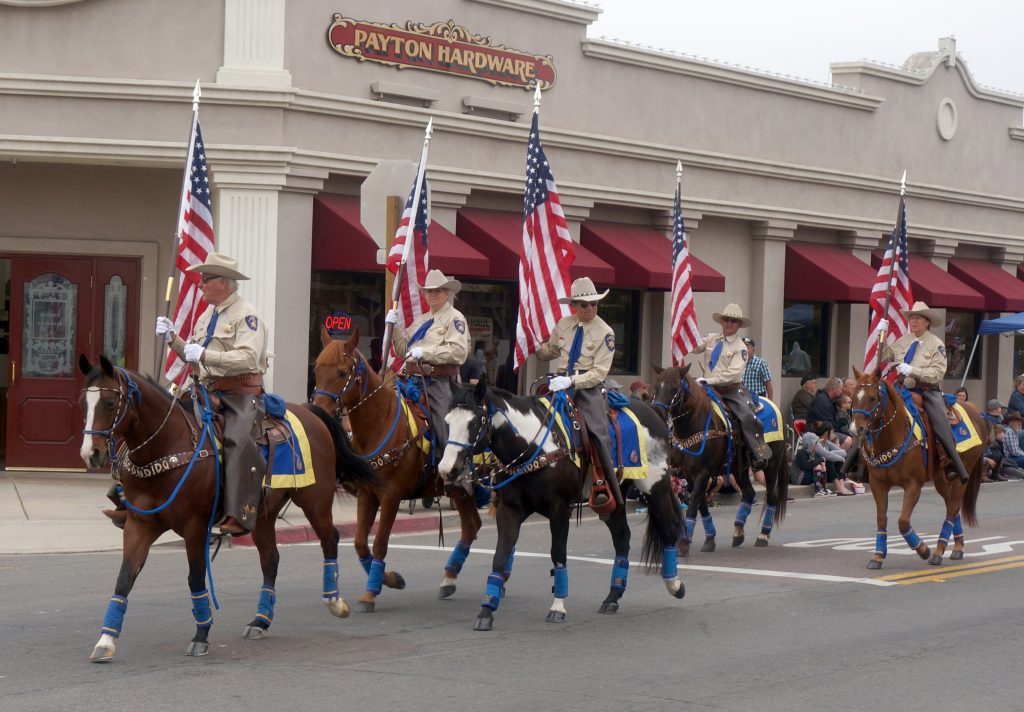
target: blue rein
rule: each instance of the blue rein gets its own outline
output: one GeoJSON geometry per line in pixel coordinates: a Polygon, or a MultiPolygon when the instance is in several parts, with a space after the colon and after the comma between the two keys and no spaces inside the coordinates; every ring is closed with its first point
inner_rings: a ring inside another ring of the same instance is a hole
{"type": "MultiPolygon", "coordinates": [[[[913,439],[913,430],[917,419],[912,412],[911,418],[904,441],[896,454],[890,462],[871,465],[879,469],[886,469],[891,467],[901,460],[913,439]]],[[[876,386],[880,394],[879,403],[870,411],[862,409],[850,409],[854,413],[864,415],[868,420],[868,426],[874,421],[880,407],[883,418],[886,410],[888,391],[881,381],[876,386]]],[[[865,427],[868,445],[874,448],[874,434],[882,431],[881,427],[875,430],[865,427]]],[[[927,451],[923,450],[924,463],[927,467],[927,451]]],[[[922,425],[922,436],[924,433],[923,422],[922,425]]]]}

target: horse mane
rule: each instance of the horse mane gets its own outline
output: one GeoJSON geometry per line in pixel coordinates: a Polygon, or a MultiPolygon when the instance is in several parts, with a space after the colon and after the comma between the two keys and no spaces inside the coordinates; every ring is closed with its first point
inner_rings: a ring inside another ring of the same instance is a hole
{"type": "Polygon", "coordinates": [[[712,402],[702,386],[696,382],[696,379],[688,374],[684,377],[680,373],[680,389],[682,385],[683,378],[685,378],[687,385],[687,397],[683,402],[688,403],[692,406],[695,416],[702,418],[706,418],[712,409],[712,402]]]}

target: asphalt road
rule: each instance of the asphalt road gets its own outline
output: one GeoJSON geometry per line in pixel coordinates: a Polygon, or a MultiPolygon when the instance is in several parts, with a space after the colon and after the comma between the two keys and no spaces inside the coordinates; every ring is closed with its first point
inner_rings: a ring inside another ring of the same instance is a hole
{"type": "MultiPolygon", "coordinates": [[[[748,526],[748,542],[735,550],[728,543],[734,506],[714,509],[721,538],[715,554],[694,553],[681,569],[688,593],[681,602],[668,596],[658,576],[644,576],[635,566],[618,615],[597,614],[610,578],[610,539],[601,523],[591,518],[570,533],[570,593],[565,624],[549,624],[543,619],[551,602],[547,528],[543,520],[528,523],[519,542],[517,564],[491,633],[472,631],[490,562],[489,553],[471,554],[454,598],[442,601],[435,596],[446,554],[435,550],[436,533],[396,537],[388,560],[410,583],[405,591],[384,590],[375,613],[333,619],[319,602],[320,551],[312,545],[283,547],[275,621],[266,640],[242,641],[238,634],[254,612],[260,578],[255,550],[225,550],[214,564],[221,609],[216,612],[210,656],[194,659],[182,654],[193,632],[183,552],[174,546],[155,549],[133,593],[114,662],[88,663],[120,558],[111,554],[0,557],[0,710],[96,710],[438,710],[759,710],[1024,710],[1024,677],[1020,673],[1024,579],[1023,484],[998,482],[982,488],[982,527],[969,531],[966,560],[932,568],[894,541],[882,571],[865,570],[874,538],[874,507],[870,496],[797,501],[766,550],[752,547],[756,527],[748,526]]],[[[938,495],[927,491],[913,523],[923,538],[935,537],[942,518],[938,495]]],[[[352,603],[365,582],[350,547],[342,550],[342,594],[352,603]]],[[[632,514],[635,562],[642,536],[643,516],[632,514]]],[[[475,550],[493,548],[494,526],[488,523],[475,550]]],[[[890,530],[895,532],[896,496],[891,507],[890,530]]]]}

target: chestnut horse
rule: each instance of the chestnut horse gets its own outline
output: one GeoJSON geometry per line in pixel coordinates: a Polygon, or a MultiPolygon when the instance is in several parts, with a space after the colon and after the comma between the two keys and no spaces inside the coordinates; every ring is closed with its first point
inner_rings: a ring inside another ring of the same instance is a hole
{"type": "MultiPolygon", "coordinates": [[[[208,414],[198,423],[192,412],[156,383],[135,372],[113,366],[104,355],[94,367],[83,354],[78,363],[85,377],[80,403],[85,415],[84,436],[80,454],[90,468],[104,464],[113,441],[124,443],[117,465],[122,472],[121,482],[129,511],[123,534],[123,560],[98,641],[90,658],[95,662],[112,660],[127,606],[127,598],[146,561],[151,546],[165,531],[172,530],[184,539],[189,568],[188,582],[197,632],[185,652],[191,656],[207,655],[212,617],[211,604],[217,606],[215,593],[204,586],[208,570],[209,535],[219,500],[220,456],[208,414]]],[[[259,552],[263,578],[256,615],[243,631],[243,639],[261,639],[273,619],[279,558],[275,529],[276,515],[290,498],[301,508],[319,538],[323,554],[323,599],[331,614],[344,619],[350,610],[338,591],[337,534],[331,518],[336,481],[369,481],[375,477],[366,463],[355,457],[341,428],[322,409],[288,405],[305,430],[312,461],[303,464],[314,471],[315,482],[299,488],[267,490],[251,536],[259,552]]]]}
{"type": "MultiPolygon", "coordinates": [[[[322,351],[317,359],[315,368],[316,384],[312,403],[339,414],[344,407],[352,426],[353,447],[371,462],[379,477],[372,483],[364,482],[357,487],[357,520],[354,544],[360,563],[368,575],[366,590],[354,607],[358,612],[372,612],[383,585],[397,590],[405,587],[405,579],[395,571],[385,571],[385,561],[390,537],[402,500],[445,495],[444,485],[438,477],[425,475],[423,466],[429,462],[420,448],[422,434],[412,433],[405,404],[393,381],[385,381],[376,374],[358,349],[359,331],[356,327],[347,340],[332,340],[326,329],[321,330],[322,351]],[[367,540],[379,510],[380,522],[371,550],[367,540]]],[[[461,535],[446,565],[439,591],[439,598],[447,598],[455,592],[457,577],[481,526],[481,522],[474,497],[460,490],[450,493],[460,516],[461,535]]]]}
{"type": "Polygon", "coordinates": [[[933,440],[926,450],[923,442],[916,437],[913,422],[902,397],[891,384],[874,373],[861,373],[853,369],[856,382],[851,433],[864,435],[860,456],[865,462],[876,507],[876,547],[867,569],[880,569],[887,553],[887,511],[889,490],[895,486],[905,490],[898,524],[900,532],[909,547],[932,565],[940,565],[951,535],[955,542],[950,559],[963,559],[964,539],[961,518],[970,526],[977,526],[976,505],[981,482],[982,456],[987,438],[987,427],[974,404],[963,403],[981,442],[960,455],[965,468],[971,475],[966,485],[957,477],[950,481],[940,462],[941,444],[933,440]],[[933,555],[911,526],[911,516],[926,480],[931,480],[946,504],[946,514],[933,555]]]}

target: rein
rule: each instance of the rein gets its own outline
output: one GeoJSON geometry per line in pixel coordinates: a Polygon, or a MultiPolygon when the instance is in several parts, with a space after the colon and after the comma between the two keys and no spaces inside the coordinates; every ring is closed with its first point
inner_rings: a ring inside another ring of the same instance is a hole
{"type": "Polygon", "coordinates": [[[888,389],[880,382],[873,384],[879,393],[879,400],[871,411],[859,408],[851,409],[851,412],[865,416],[868,420],[868,425],[865,429],[864,456],[866,461],[870,466],[880,469],[886,469],[894,465],[901,460],[911,446],[920,443],[913,436],[914,422],[913,418],[908,419],[906,432],[901,445],[893,447],[877,455],[874,449],[877,434],[884,433],[895,420],[899,412],[899,404],[895,404],[892,415],[887,421],[883,422],[888,399],[888,389]],[[876,422],[880,423],[878,427],[873,429],[869,426],[876,422]]]}

